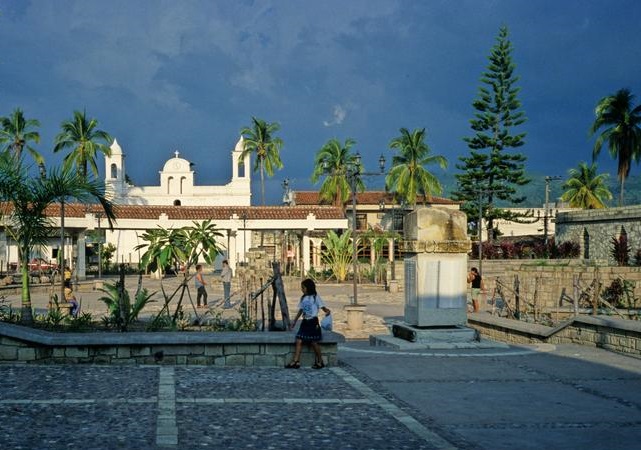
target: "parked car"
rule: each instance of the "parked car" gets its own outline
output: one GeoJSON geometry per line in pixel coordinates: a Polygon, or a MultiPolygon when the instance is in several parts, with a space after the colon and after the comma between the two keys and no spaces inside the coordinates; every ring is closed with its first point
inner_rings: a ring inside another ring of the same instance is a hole
{"type": "Polygon", "coordinates": [[[35,271],[42,272],[49,272],[58,268],[57,263],[53,262],[49,262],[41,258],[33,258],[28,264],[30,273],[35,271]]]}

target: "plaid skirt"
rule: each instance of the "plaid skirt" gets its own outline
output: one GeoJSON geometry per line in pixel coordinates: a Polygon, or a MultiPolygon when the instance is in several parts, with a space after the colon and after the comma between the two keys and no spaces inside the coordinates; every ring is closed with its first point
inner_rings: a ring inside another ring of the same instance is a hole
{"type": "Polygon", "coordinates": [[[319,342],[322,338],[322,333],[318,317],[315,317],[311,319],[303,319],[300,326],[296,336],[297,339],[300,339],[304,342],[319,342]]]}

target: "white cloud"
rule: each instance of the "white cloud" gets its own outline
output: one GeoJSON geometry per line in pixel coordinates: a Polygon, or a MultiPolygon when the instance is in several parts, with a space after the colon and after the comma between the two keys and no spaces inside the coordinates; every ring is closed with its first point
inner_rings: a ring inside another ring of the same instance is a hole
{"type": "Polygon", "coordinates": [[[329,127],[342,124],[347,114],[347,110],[339,104],[334,106],[332,114],[332,119],[328,121],[323,121],[323,125],[326,127],[329,127]]]}

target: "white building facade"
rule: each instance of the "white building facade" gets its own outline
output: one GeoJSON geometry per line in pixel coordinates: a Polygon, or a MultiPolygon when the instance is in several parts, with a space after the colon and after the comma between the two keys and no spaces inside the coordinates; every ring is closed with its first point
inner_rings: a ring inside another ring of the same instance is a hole
{"type": "Polygon", "coordinates": [[[221,186],[196,186],[195,181],[195,175],[190,161],[180,157],[180,152],[176,151],[173,158],[168,159],[159,173],[160,181],[159,186],[134,186],[127,183],[125,159],[125,154],[116,139],[111,146],[111,156],[105,157],[105,184],[112,201],[117,204],[138,205],[211,206],[250,206],[251,199],[250,156],[240,159],[244,148],[244,141],[242,135],[231,153],[232,177],[230,182],[221,186]]]}
{"type": "MultiPolygon", "coordinates": [[[[192,164],[177,152],[164,165],[160,173],[160,184],[156,186],[134,186],[126,182],[125,154],[115,139],[111,147],[111,155],[105,158],[105,182],[108,194],[115,206],[116,219],[111,230],[99,205],[65,204],[65,262],[72,265],[79,279],[86,277],[88,247],[93,246],[88,236],[96,233],[104,237],[104,242],[114,244],[116,251],[112,263],[138,264],[141,253],[134,248],[144,243],[140,238],[145,231],[162,227],[167,229],[191,226],[195,222],[211,220],[223,235],[219,243],[232,267],[247,260],[246,253],[255,246],[254,232],[259,235],[271,234],[272,240],[289,241],[295,236],[296,258],[302,273],[307,273],[315,259],[320,259],[320,243],[311,238],[328,230],[347,229],[348,222],[340,208],[329,206],[251,206],[250,157],[241,158],[245,143],[241,137],[231,152],[232,178],[226,185],[196,186],[192,164]]],[[[0,266],[3,270],[17,263],[17,246],[7,238],[6,233],[0,233],[0,266]]],[[[54,262],[57,258],[61,244],[59,238],[53,238],[48,246],[35,251],[30,257],[54,262]]],[[[59,205],[53,205],[47,211],[54,228],[60,228],[61,210],[59,205]]]]}

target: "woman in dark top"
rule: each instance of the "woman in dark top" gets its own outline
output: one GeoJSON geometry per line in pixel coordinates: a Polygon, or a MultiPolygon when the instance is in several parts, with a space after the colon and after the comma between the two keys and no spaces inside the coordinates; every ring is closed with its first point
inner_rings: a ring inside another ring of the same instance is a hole
{"type": "Polygon", "coordinates": [[[474,312],[479,312],[479,302],[480,292],[485,289],[482,277],[479,273],[477,267],[472,267],[467,277],[467,282],[471,284],[471,293],[472,301],[474,312]]]}

